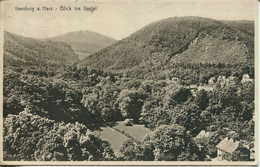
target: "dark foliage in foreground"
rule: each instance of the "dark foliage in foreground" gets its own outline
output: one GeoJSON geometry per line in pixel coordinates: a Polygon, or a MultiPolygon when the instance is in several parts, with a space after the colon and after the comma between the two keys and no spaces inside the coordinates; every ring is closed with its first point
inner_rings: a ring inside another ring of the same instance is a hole
{"type": "Polygon", "coordinates": [[[4,120],[4,129],[3,133],[4,137],[4,159],[7,160],[19,161],[23,160],[28,161],[52,161],[57,160],[70,161],[99,160],[99,161],[106,160],[115,160],[114,154],[112,150],[107,142],[100,139],[97,132],[93,132],[88,129],[83,125],[78,123],[70,124],[60,123],[56,123],[53,121],[46,118],[43,118],[37,115],[33,115],[28,113],[30,111],[24,111],[19,113],[19,115],[8,115],[4,120]]]}

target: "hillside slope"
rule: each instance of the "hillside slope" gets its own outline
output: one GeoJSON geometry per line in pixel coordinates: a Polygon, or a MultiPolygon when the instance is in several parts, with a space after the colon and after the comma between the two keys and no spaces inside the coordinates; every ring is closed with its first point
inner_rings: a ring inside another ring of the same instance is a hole
{"type": "Polygon", "coordinates": [[[115,43],[116,41],[116,40],[100,34],[94,32],[88,31],[77,31],[75,32],[71,32],[66,34],[51,38],[48,38],[48,40],[54,41],[67,43],[67,44],[71,45],[74,50],[80,52],[90,53],[94,53],[106,47],[115,43]]]}
{"type": "Polygon", "coordinates": [[[156,66],[163,66],[175,62],[196,62],[227,63],[252,63],[254,60],[254,23],[250,21],[219,21],[211,19],[196,17],[174,17],[155,22],[148,25],[124,39],[88,57],[78,65],[81,67],[89,66],[105,70],[116,71],[120,70],[124,71],[133,68],[150,68],[156,66]]]}
{"type": "Polygon", "coordinates": [[[63,66],[64,65],[73,65],[79,61],[78,55],[74,53],[74,52],[70,46],[64,43],[38,40],[32,38],[28,38],[22,37],[5,31],[4,36],[4,66],[17,66],[17,67],[25,65],[27,66],[30,65],[59,65],[63,66]]]}

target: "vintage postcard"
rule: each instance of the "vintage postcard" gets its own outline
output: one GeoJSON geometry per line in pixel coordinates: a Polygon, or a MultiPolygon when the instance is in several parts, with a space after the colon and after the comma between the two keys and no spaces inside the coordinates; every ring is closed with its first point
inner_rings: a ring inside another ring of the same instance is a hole
{"type": "Polygon", "coordinates": [[[254,165],[258,164],[258,111],[259,107],[258,72],[258,0],[36,0],[4,0],[0,2],[1,58],[1,87],[0,164],[5,165],[254,165]]]}

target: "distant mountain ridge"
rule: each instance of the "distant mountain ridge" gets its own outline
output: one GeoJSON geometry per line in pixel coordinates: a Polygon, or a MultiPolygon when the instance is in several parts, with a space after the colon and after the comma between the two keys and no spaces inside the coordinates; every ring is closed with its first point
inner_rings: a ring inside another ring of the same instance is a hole
{"type": "Polygon", "coordinates": [[[18,67],[31,65],[32,66],[44,66],[48,65],[63,66],[65,65],[70,66],[74,64],[79,62],[78,56],[73,50],[70,45],[60,42],[56,42],[39,40],[31,38],[28,38],[13,34],[6,31],[4,33],[4,66],[13,66],[18,67]]]}
{"type": "Polygon", "coordinates": [[[70,32],[63,35],[58,36],[51,38],[46,39],[49,40],[59,42],[63,42],[67,44],[72,46],[73,50],[80,52],[90,53],[91,54],[101,50],[102,49],[106,47],[115,43],[117,41],[116,40],[106,36],[100,34],[95,32],[89,31],[77,31],[73,32],[70,32]]]}
{"type": "Polygon", "coordinates": [[[155,66],[164,66],[171,63],[177,62],[182,62],[199,63],[203,62],[212,63],[254,63],[254,21],[220,21],[212,19],[197,17],[174,17],[155,22],[148,25],[120,41],[88,57],[77,66],[82,67],[93,67],[111,71],[128,70],[139,68],[151,68],[155,66]]]}

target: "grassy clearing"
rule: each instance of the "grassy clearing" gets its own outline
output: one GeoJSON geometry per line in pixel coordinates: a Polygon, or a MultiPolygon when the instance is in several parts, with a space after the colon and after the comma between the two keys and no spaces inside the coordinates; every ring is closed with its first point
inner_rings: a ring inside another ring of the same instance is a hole
{"type": "Polygon", "coordinates": [[[102,127],[101,130],[100,134],[101,134],[100,136],[102,140],[106,140],[107,141],[111,144],[111,148],[112,148],[116,156],[122,155],[120,153],[120,148],[123,143],[129,138],[127,137],[119,132],[118,132],[115,130],[109,127],[102,127]]]}
{"type": "MultiPolygon", "coordinates": [[[[101,139],[108,141],[111,145],[112,148],[115,153],[116,156],[120,156],[121,155],[120,150],[122,144],[128,139],[129,139],[127,136],[119,132],[108,126],[106,127],[102,127],[101,130],[100,134],[101,139]]],[[[114,127],[120,130],[125,132],[131,136],[135,139],[141,142],[143,141],[145,136],[152,133],[149,129],[145,128],[144,125],[140,125],[126,126],[124,125],[123,121],[118,121],[114,127]]]]}
{"type": "Polygon", "coordinates": [[[143,126],[145,125],[138,125],[136,124],[132,126],[125,126],[123,122],[124,121],[118,121],[116,126],[114,126],[122,131],[124,131],[130,135],[134,138],[141,142],[145,139],[144,138],[147,134],[151,134],[152,132],[147,128],[143,126]]]}

